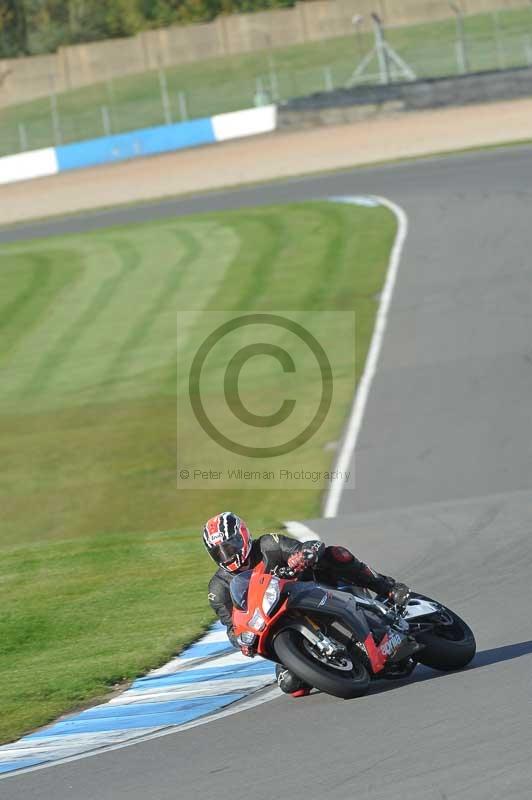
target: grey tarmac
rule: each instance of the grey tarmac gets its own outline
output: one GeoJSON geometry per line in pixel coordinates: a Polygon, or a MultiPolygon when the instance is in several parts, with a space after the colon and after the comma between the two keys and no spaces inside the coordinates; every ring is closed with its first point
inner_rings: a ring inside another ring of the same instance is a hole
{"type": "MultiPolygon", "coordinates": [[[[410,231],[403,254],[382,352],[355,454],[356,488],[343,494],[338,519],[308,522],[327,541],[345,544],[377,568],[454,607],[475,629],[479,653],[470,669],[445,675],[421,668],[408,682],[375,684],[365,698],[346,702],[318,694],[299,700],[284,697],[208,724],[125,748],[0,781],[0,796],[9,800],[148,800],[288,797],[295,800],[358,798],[362,800],[489,800],[530,797],[532,782],[532,625],[530,619],[530,577],[532,565],[532,148],[516,148],[298,179],[266,186],[111,211],[18,229],[19,238],[208,210],[347,194],[380,194],[403,206],[410,219],[410,231]]],[[[0,233],[0,241],[14,237],[12,231],[0,233]]]]}

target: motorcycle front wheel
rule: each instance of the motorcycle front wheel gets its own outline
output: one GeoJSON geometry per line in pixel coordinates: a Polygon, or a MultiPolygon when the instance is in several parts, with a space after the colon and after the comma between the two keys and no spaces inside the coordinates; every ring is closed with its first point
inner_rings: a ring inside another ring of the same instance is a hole
{"type": "Polygon", "coordinates": [[[285,629],[276,636],[274,643],[274,649],[279,661],[307,684],[336,697],[347,699],[359,697],[365,694],[370,684],[370,676],[365,666],[350,654],[350,669],[338,668],[328,666],[305,646],[305,637],[299,632],[293,629],[285,629]]]}
{"type": "Polygon", "coordinates": [[[416,660],[423,665],[442,671],[449,671],[461,669],[468,665],[474,657],[476,652],[476,644],[474,635],[467,623],[451,610],[442,606],[442,618],[445,624],[435,625],[433,630],[422,635],[417,638],[425,647],[416,656],[416,660]]]}

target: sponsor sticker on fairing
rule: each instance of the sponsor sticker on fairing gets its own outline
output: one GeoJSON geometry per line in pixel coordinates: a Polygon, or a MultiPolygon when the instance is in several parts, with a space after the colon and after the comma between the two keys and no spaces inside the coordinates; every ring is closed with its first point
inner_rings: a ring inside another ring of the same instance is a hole
{"type": "Polygon", "coordinates": [[[392,632],[387,638],[386,641],[381,644],[379,648],[382,654],[388,657],[395,651],[402,641],[402,637],[396,632],[392,632]]]}

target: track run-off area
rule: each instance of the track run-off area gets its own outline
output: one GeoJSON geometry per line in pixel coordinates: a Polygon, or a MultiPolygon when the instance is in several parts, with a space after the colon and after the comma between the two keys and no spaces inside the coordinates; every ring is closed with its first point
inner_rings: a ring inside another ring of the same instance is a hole
{"type": "Polygon", "coordinates": [[[234,800],[287,796],[295,800],[331,799],[488,800],[529,797],[532,780],[532,639],[529,604],[532,563],[532,225],[532,148],[517,148],[290,180],[282,183],[110,211],[1,232],[0,242],[189,213],[342,195],[380,194],[403,208],[409,222],[386,329],[357,440],[354,461],[357,488],[341,493],[336,518],[306,521],[324,540],[346,545],[376,568],[449,605],[470,623],[477,637],[478,654],[470,669],[445,675],[420,668],[408,682],[377,682],[365,698],[346,702],[317,693],[300,700],[282,697],[196,727],[76,761],[6,778],[0,784],[0,795],[10,800],[127,800],[230,797],[234,800]]]}

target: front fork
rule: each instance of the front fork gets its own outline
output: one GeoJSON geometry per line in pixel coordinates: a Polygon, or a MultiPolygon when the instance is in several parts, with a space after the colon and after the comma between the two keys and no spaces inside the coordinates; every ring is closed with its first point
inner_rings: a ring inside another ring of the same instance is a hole
{"type": "Polygon", "coordinates": [[[332,640],[322,632],[319,626],[309,617],[305,616],[303,622],[295,622],[290,625],[292,629],[296,630],[300,633],[324,656],[330,658],[336,656],[342,655],[346,653],[346,648],[342,645],[332,640]]]}
{"type": "MultiPolygon", "coordinates": [[[[390,628],[378,645],[370,631],[363,643],[372,670],[375,675],[383,670],[386,664],[396,653],[404,640],[404,636],[390,628]]],[[[329,658],[345,654],[347,651],[344,645],[339,644],[325,635],[314,621],[305,615],[304,621],[292,623],[290,627],[298,631],[323,655],[329,658]]]]}

